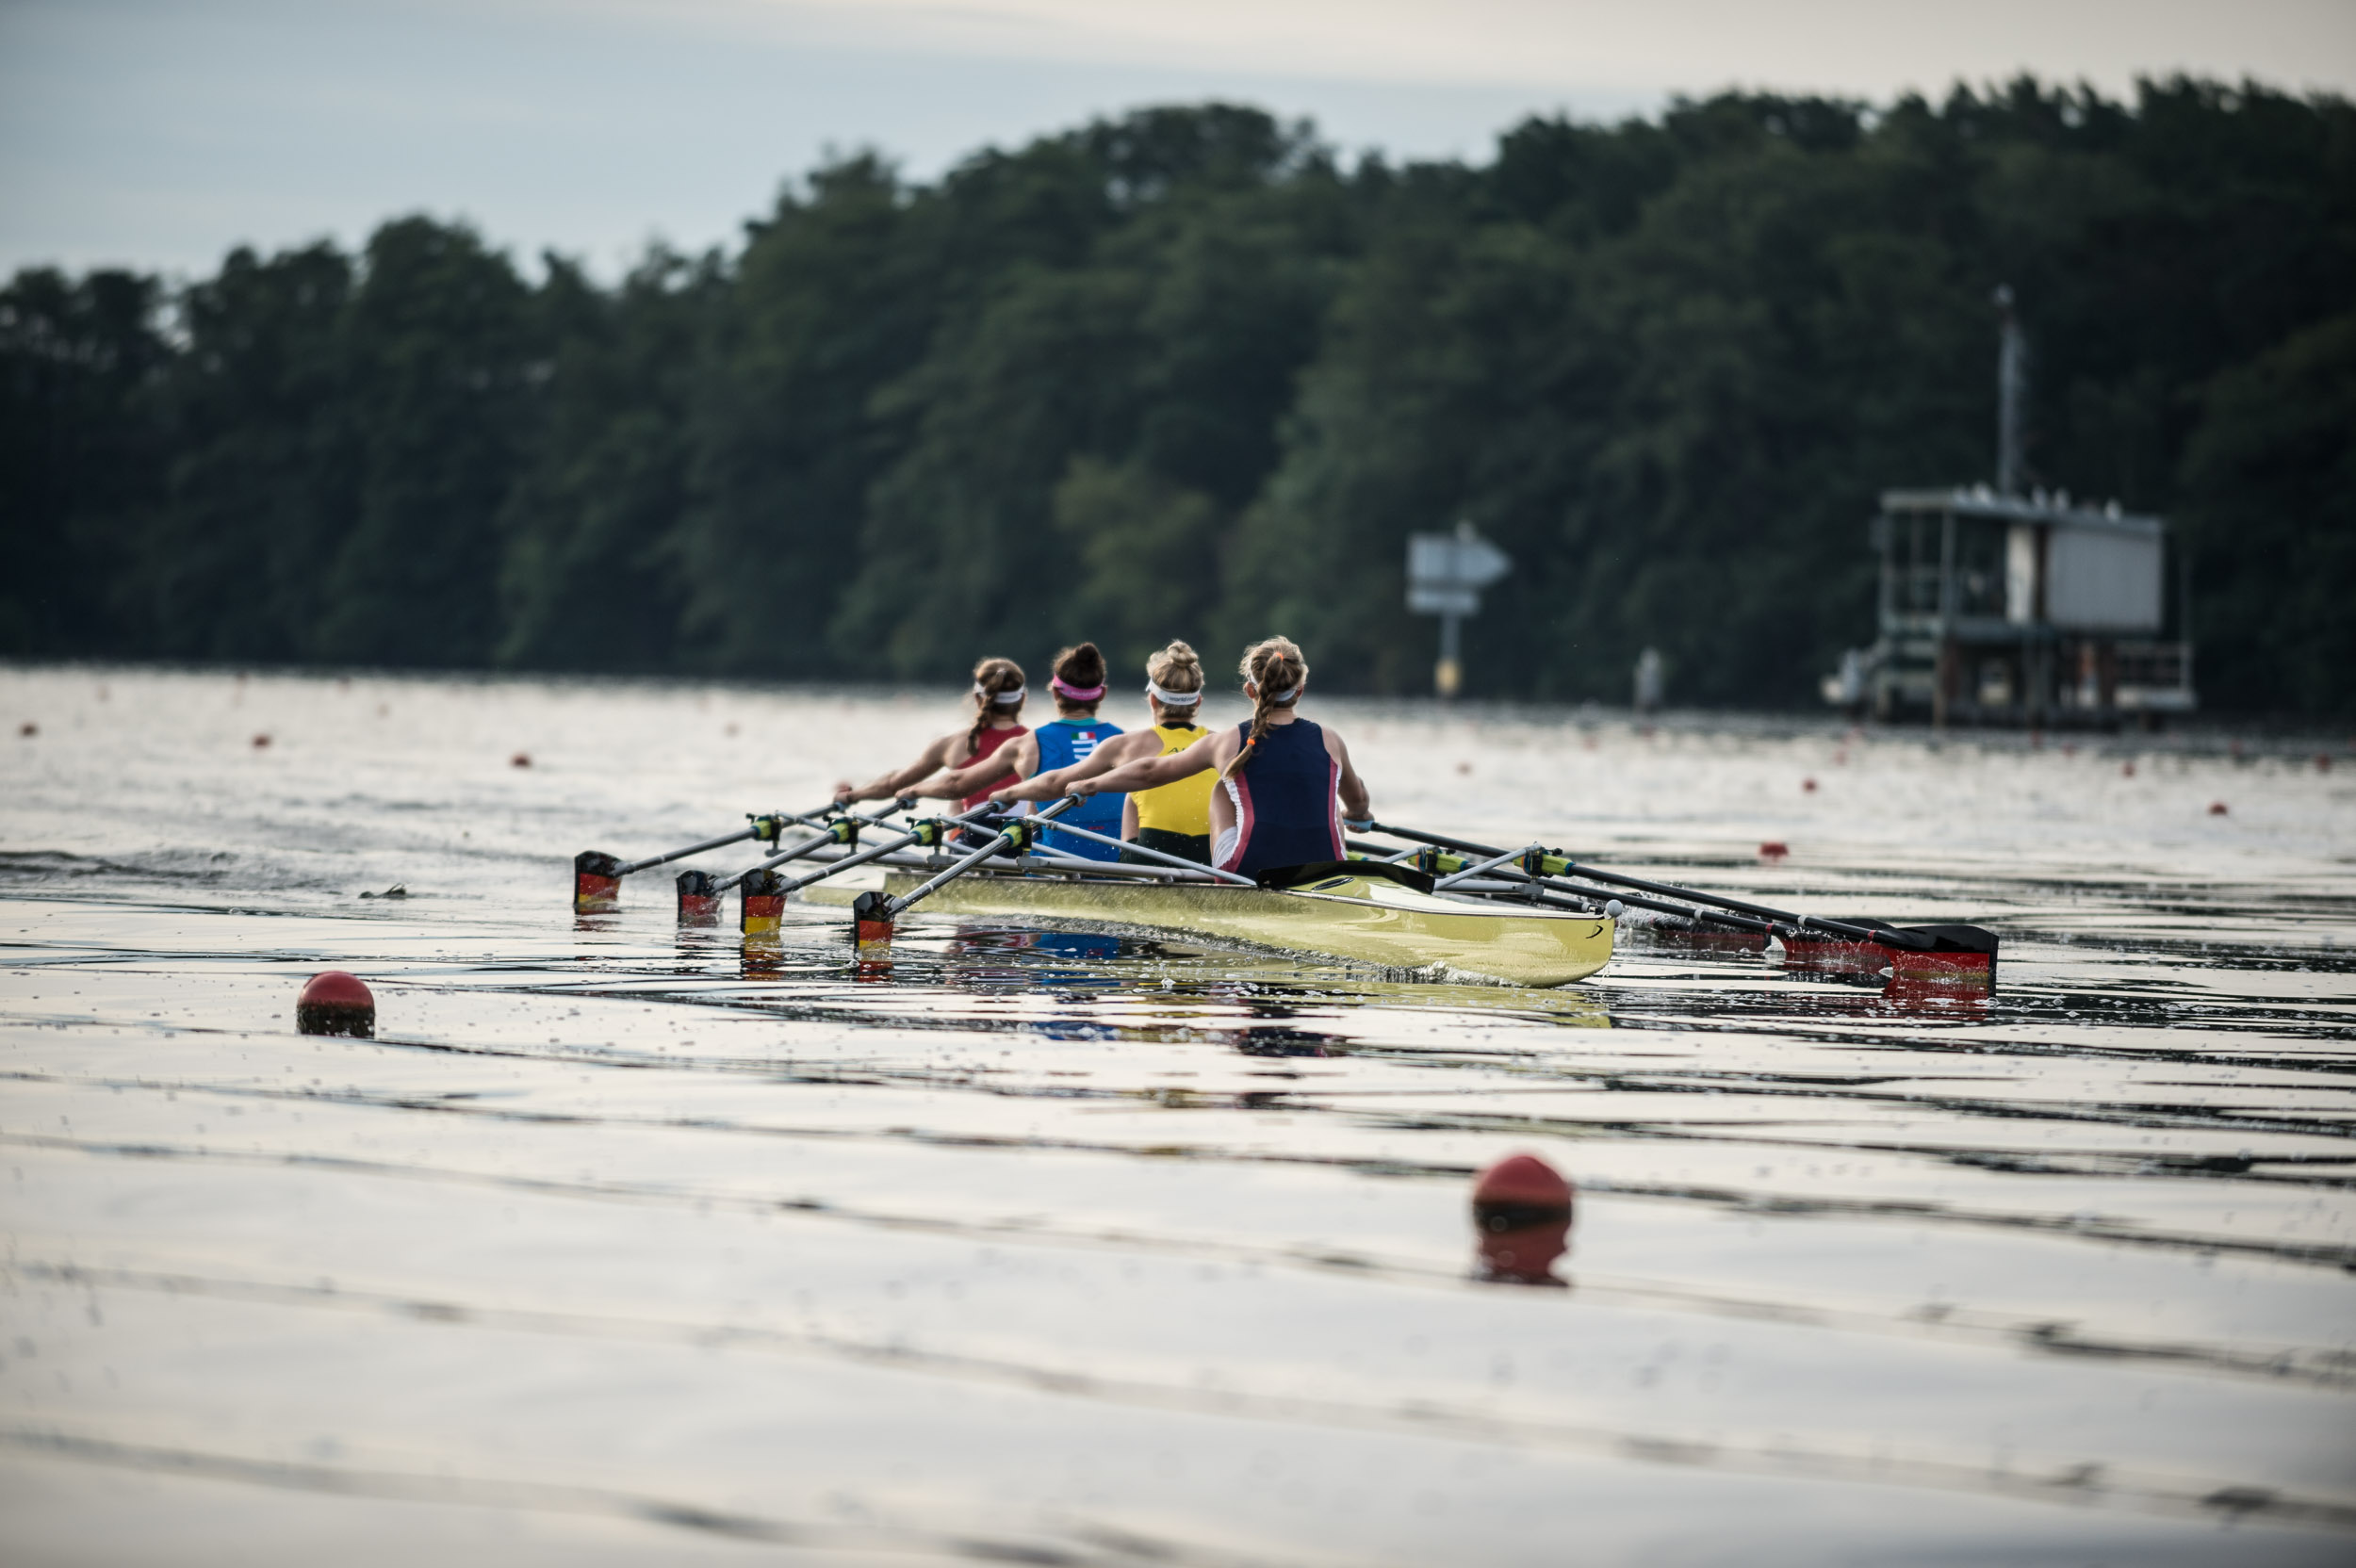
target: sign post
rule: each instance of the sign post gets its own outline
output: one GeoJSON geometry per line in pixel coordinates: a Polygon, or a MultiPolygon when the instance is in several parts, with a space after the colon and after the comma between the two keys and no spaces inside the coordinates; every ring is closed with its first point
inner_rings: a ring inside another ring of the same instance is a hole
{"type": "Polygon", "coordinates": [[[1409,536],[1407,605],[1411,612],[1441,616],[1440,651],[1433,680],[1437,696],[1453,699],[1461,688],[1461,620],[1480,612],[1480,591],[1510,572],[1512,561],[1464,520],[1450,533],[1419,533],[1409,536]]]}

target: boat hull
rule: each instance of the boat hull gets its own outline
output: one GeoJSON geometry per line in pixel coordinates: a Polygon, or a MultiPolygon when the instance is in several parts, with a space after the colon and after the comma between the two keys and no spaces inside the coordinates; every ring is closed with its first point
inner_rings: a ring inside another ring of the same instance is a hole
{"type": "MultiPolygon", "coordinates": [[[[1615,926],[1608,918],[1449,900],[1376,878],[1339,876],[1301,888],[1281,890],[976,874],[950,883],[919,906],[927,912],[1091,921],[1192,934],[1408,970],[1535,987],[1562,986],[1597,972],[1611,957],[1615,926]]],[[[893,873],[886,889],[896,896],[914,889],[922,877],[893,873]]]]}

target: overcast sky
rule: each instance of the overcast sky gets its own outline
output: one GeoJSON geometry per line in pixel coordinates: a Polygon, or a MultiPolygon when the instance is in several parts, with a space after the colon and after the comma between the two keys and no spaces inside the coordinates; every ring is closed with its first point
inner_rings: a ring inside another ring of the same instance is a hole
{"type": "Polygon", "coordinates": [[[1882,99],[2033,72],[2125,92],[2138,74],[2194,73],[2356,94],[2356,0],[0,0],[0,270],[38,262],[209,271],[234,243],[277,248],[327,234],[352,244],[386,215],[421,210],[468,220],[524,257],[553,245],[610,274],[656,236],[689,250],[725,242],[829,147],[876,146],[924,178],[985,144],[1004,145],[1140,104],[1223,97],[1312,119],[1344,152],[1486,158],[1498,130],[1533,111],[1610,120],[1734,85],[1882,99]]]}

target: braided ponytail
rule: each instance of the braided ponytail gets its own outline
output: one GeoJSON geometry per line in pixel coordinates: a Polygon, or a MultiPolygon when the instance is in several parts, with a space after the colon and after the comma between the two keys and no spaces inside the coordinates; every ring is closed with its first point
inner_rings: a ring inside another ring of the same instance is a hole
{"type": "Polygon", "coordinates": [[[1239,667],[1244,679],[1257,689],[1251,731],[1235,758],[1220,772],[1223,778],[1245,766],[1270,727],[1273,713],[1296,703],[1309,670],[1301,649],[1288,637],[1271,636],[1247,649],[1239,667]]]}
{"type": "Polygon", "coordinates": [[[967,754],[969,758],[976,751],[981,735],[997,714],[1019,715],[1027,682],[1021,667],[1005,658],[987,658],[974,666],[973,699],[978,712],[967,739],[967,754]],[[1011,694],[1012,701],[998,700],[1011,694]]]}

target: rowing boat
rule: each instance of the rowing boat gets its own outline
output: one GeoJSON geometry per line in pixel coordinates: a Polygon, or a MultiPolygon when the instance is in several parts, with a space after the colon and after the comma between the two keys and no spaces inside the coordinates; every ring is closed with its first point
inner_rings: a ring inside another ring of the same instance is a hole
{"type": "MultiPolygon", "coordinates": [[[[1283,889],[1075,875],[1008,874],[982,871],[943,886],[927,901],[930,910],[972,915],[1061,919],[1165,930],[1379,965],[1388,969],[1536,987],[1561,986],[1595,973],[1611,958],[1615,923],[1605,916],[1440,896],[1378,874],[1338,873],[1283,889]]],[[[921,873],[890,872],[884,890],[902,897],[924,881],[921,873]]]]}

